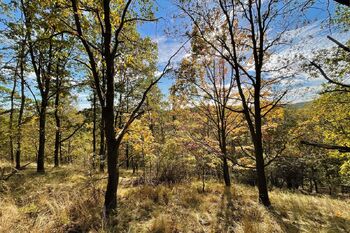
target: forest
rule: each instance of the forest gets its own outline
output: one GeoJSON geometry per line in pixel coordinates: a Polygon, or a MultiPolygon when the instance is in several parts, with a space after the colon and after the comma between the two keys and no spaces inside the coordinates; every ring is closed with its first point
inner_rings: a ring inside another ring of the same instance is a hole
{"type": "Polygon", "coordinates": [[[350,232],[350,0],[107,0],[0,0],[0,232],[147,232],[151,233],[222,232],[271,233],[276,232],[350,232]]]}

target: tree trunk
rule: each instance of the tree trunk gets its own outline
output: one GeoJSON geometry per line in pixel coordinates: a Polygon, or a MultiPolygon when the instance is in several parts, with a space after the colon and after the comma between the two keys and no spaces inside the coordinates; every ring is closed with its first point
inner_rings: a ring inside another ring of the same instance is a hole
{"type": "Polygon", "coordinates": [[[93,146],[93,152],[92,163],[93,169],[95,169],[96,163],[96,149],[97,151],[96,142],[96,124],[97,124],[96,120],[97,116],[97,112],[96,99],[97,99],[96,95],[96,91],[94,89],[93,91],[93,128],[92,132],[93,146]]]}
{"type": "Polygon", "coordinates": [[[67,152],[66,161],[67,163],[71,163],[72,159],[71,161],[71,140],[68,140],[67,152]]]}
{"type": "Polygon", "coordinates": [[[131,173],[135,174],[136,170],[136,166],[135,163],[136,165],[134,157],[132,157],[131,160],[133,172],[131,173]]]}
{"type": "MultiPolygon", "coordinates": [[[[117,205],[117,192],[119,177],[119,169],[117,166],[116,160],[112,158],[107,164],[108,170],[108,179],[107,188],[105,194],[105,199],[104,206],[105,216],[108,216],[116,209],[117,205]],[[114,162],[109,162],[112,161],[114,162]]],[[[112,157],[116,157],[117,155],[117,150],[116,150],[112,148],[109,149],[109,145],[107,142],[107,157],[110,158],[110,154],[108,153],[113,153],[112,157]]]]}
{"type": "Polygon", "coordinates": [[[104,57],[106,64],[106,86],[105,105],[102,110],[102,115],[104,119],[104,129],[106,138],[107,146],[107,158],[108,178],[107,189],[106,189],[104,206],[105,214],[107,217],[116,209],[117,205],[117,199],[116,195],[117,191],[119,174],[119,166],[117,166],[118,160],[118,156],[117,152],[121,141],[116,139],[115,122],[114,104],[115,94],[115,86],[114,77],[115,73],[114,66],[114,61],[115,57],[112,51],[112,30],[110,4],[110,0],[103,0],[104,19],[105,27],[103,46],[104,46],[104,57]]]}
{"type": "Polygon", "coordinates": [[[54,111],[56,127],[55,136],[55,140],[54,159],[54,167],[58,167],[59,165],[59,155],[61,140],[61,120],[59,114],[59,107],[60,89],[60,80],[58,76],[57,74],[56,83],[56,87],[55,106],[55,113],[54,111]]]}
{"type": "Polygon", "coordinates": [[[129,144],[130,143],[126,142],[125,154],[126,160],[126,169],[128,170],[130,165],[130,161],[128,160],[130,160],[129,155],[129,144]]]}
{"type": "Polygon", "coordinates": [[[100,129],[100,148],[99,152],[100,158],[100,172],[104,172],[105,160],[105,140],[104,123],[103,116],[101,116],[100,129]]]}
{"type": "Polygon", "coordinates": [[[229,170],[227,158],[227,136],[226,138],[227,132],[226,127],[225,114],[225,110],[223,107],[222,112],[221,120],[221,124],[220,124],[222,128],[219,128],[219,131],[221,139],[221,151],[223,155],[222,162],[223,169],[223,173],[225,185],[226,186],[228,187],[231,186],[231,183],[229,170]]]}
{"type": "Polygon", "coordinates": [[[59,131],[60,125],[60,120],[57,120],[56,118],[56,127],[59,129],[56,129],[55,138],[55,142],[54,159],[54,167],[59,167],[59,159],[60,143],[60,129],[59,131]]]}
{"type": "Polygon", "coordinates": [[[59,159],[61,164],[62,164],[64,159],[63,158],[62,147],[62,143],[60,143],[59,152],[59,159]]]}
{"type": "MultiPolygon", "coordinates": [[[[254,150],[256,162],[256,167],[259,195],[259,200],[263,205],[267,207],[271,206],[270,199],[269,201],[268,191],[265,172],[265,167],[263,153],[264,153],[263,144],[262,139],[263,141],[262,128],[262,116],[260,103],[261,83],[261,65],[255,64],[257,74],[256,77],[256,85],[254,85],[254,111],[255,133],[256,134],[252,133],[252,137],[254,146],[254,150]]],[[[254,132],[254,129],[252,127],[251,132],[254,132]]],[[[256,63],[257,63],[257,59],[255,59],[256,63]]]]}
{"type": "Polygon", "coordinates": [[[263,205],[268,207],[271,205],[268,194],[267,182],[266,181],[265,168],[263,154],[262,139],[263,138],[259,137],[256,140],[255,150],[256,166],[257,176],[259,195],[259,200],[263,205]]]}
{"type": "Polygon", "coordinates": [[[314,178],[313,180],[315,188],[315,192],[318,193],[319,193],[318,186],[316,179],[314,178]]]}
{"type": "Polygon", "coordinates": [[[47,104],[46,99],[45,97],[42,101],[41,106],[39,120],[39,146],[37,158],[37,172],[41,173],[45,172],[44,164],[45,154],[45,144],[46,140],[45,136],[46,116],[47,104]]]}
{"type": "Polygon", "coordinates": [[[107,146],[107,158],[108,180],[107,187],[105,195],[105,201],[104,206],[105,216],[109,216],[117,207],[117,200],[116,196],[118,184],[119,174],[119,166],[117,166],[118,156],[117,152],[121,141],[116,141],[116,135],[114,127],[114,108],[107,107],[103,109],[103,117],[105,120],[105,131],[107,146]]]}
{"type": "MultiPolygon", "coordinates": [[[[10,160],[13,164],[14,162],[14,156],[13,135],[13,127],[14,103],[14,96],[16,91],[17,79],[17,71],[16,71],[15,71],[13,87],[11,93],[10,100],[11,104],[10,109],[9,129],[9,148],[10,160]]],[[[17,70],[17,66],[16,69],[17,70]]]]}
{"type": "Polygon", "coordinates": [[[143,169],[143,173],[145,183],[146,181],[147,176],[146,173],[146,166],[145,155],[143,145],[142,147],[142,153],[141,151],[142,157],[142,161],[143,165],[142,163],[143,169]]]}
{"type": "Polygon", "coordinates": [[[310,193],[314,192],[313,191],[313,183],[311,178],[310,177],[309,182],[310,184],[308,185],[310,185],[309,190],[310,193]]]}
{"type": "Polygon", "coordinates": [[[223,177],[224,175],[225,186],[231,186],[230,176],[229,171],[228,164],[226,156],[224,156],[223,161],[223,177]]]}
{"type": "Polygon", "coordinates": [[[25,89],[24,70],[24,44],[25,46],[24,42],[22,45],[21,56],[20,69],[21,89],[21,100],[19,114],[18,118],[17,131],[17,137],[16,160],[16,169],[20,169],[21,167],[20,163],[21,153],[22,132],[22,121],[25,103],[25,93],[24,89],[25,89]]]}

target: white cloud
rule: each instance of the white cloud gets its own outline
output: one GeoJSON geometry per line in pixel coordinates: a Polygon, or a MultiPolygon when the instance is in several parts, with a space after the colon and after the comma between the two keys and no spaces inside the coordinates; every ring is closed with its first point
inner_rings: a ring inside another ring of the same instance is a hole
{"type": "Polygon", "coordinates": [[[326,37],[329,35],[343,43],[350,39],[350,32],[343,32],[333,27],[331,28],[322,26],[321,21],[317,21],[300,28],[286,32],[283,39],[284,41],[288,41],[288,44],[278,46],[274,49],[273,53],[264,67],[266,69],[277,69],[285,64],[286,60],[290,62],[288,68],[274,72],[270,75],[280,76],[282,74],[288,76],[293,76],[287,85],[291,88],[287,99],[295,102],[308,101],[317,96],[317,95],[322,89],[321,85],[325,82],[324,78],[320,75],[317,77],[310,77],[310,75],[304,71],[303,65],[307,64],[308,60],[312,60],[320,50],[330,49],[336,45],[326,37]]]}
{"type": "Polygon", "coordinates": [[[35,72],[29,72],[26,77],[27,81],[32,81],[36,80],[36,76],[35,72]]]}
{"type": "Polygon", "coordinates": [[[283,55],[287,57],[290,57],[297,54],[301,54],[305,57],[312,58],[316,52],[322,49],[326,49],[335,46],[335,44],[327,38],[328,34],[343,43],[350,39],[350,32],[343,32],[334,27],[323,27],[320,20],[300,28],[292,30],[286,32],[283,39],[286,41],[290,41],[289,45],[279,46],[278,51],[279,55],[283,55]]]}
{"type": "MultiPolygon", "coordinates": [[[[169,38],[165,36],[161,36],[157,38],[152,39],[158,44],[158,64],[161,66],[167,63],[170,57],[174,54],[175,54],[178,49],[183,45],[184,41],[177,39],[169,38]]],[[[189,44],[187,44],[184,49],[182,49],[180,53],[173,59],[173,62],[177,63],[181,61],[187,54],[188,52],[188,48],[189,44]]]]}

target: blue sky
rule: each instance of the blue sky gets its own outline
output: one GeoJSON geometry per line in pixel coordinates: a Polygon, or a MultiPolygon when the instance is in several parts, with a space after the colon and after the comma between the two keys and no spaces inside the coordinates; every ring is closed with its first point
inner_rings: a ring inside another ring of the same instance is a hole
{"type": "MultiPolygon", "coordinates": [[[[158,10],[155,17],[160,19],[156,22],[145,23],[139,26],[139,30],[142,36],[147,36],[151,37],[154,41],[158,43],[158,65],[160,71],[164,66],[168,60],[182,45],[185,39],[185,38],[180,35],[179,34],[175,35],[174,30],[181,27],[182,19],[176,18],[175,20],[174,17],[180,13],[176,5],[173,4],[172,0],[158,0],[154,3],[158,10]]],[[[169,87],[172,85],[173,81],[170,77],[164,77],[159,83],[158,85],[164,95],[167,95],[169,87]]],[[[178,56],[173,59],[175,63],[182,59],[182,55],[187,51],[183,51],[178,56]]]]}
{"type": "MultiPolygon", "coordinates": [[[[324,1],[319,1],[306,13],[302,16],[304,21],[309,21],[313,22],[300,30],[292,31],[291,34],[295,36],[293,44],[289,45],[281,50],[281,55],[287,57],[289,56],[291,50],[300,52],[307,56],[314,54],[317,50],[331,47],[333,44],[325,38],[328,35],[333,35],[341,41],[344,42],[350,37],[349,33],[344,34],[333,28],[329,27],[329,19],[334,13],[335,6],[331,0],[324,1]]],[[[178,15],[181,13],[177,6],[173,4],[173,0],[157,0],[156,5],[158,9],[155,16],[162,18],[157,23],[145,23],[139,27],[140,33],[144,36],[148,36],[155,40],[158,44],[159,56],[159,68],[161,68],[167,60],[183,43],[184,39],[181,35],[184,31],[182,24],[187,20],[178,18],[173,18],[174,15],[178,15]],[[173,34],[168,35],[165,31],[177,31],[176,36],[173,34]]],[[[322,78],[311,79],[307,78],[305,73],[301,73],[296,80],[299,89],[304,87],[308,89],[307,93],[304,97],[300,97],[302,102],[304,100],[309,100],[315,97],[320,88],[322,82],[323,82],[322,78]]],[[[164,95],[167,96],[169,87],[172,85],[173,81],[171,78],[164,78],[160,81],[159,86],[164,95]]],[[[179,55],[175,61],[180,61],[182,56],[187,52],[185,51],[179,55]]]]}
{"type": "MultiPolygon", "coordinates": [[[[181,34],[184,34],[185,30],[185,26],[183,24],[189,22],[185,19],[176,17],[181,13],[177,6],[173,4],[173,0],[156,0],[155,4],[158,10],[155,17],[160,18],[157,22],[153,22],[145,23],[139,26],[139,30],[142,36],[148,36],[158,43],[158,53],[159,59],[158,66],[160,70],[170,57],[182,44],[185,39],[181,34]]],[[[326,35],[331,35],[343,42],[350,38],[350,33],[343,34],[331,28],[327,27],[328,20],[334,9],[333,1],[330,1],[330,5],[328,5],[328,0],[323,1],[319,0],[317,4],[304,16],[306,20],[313,21],[319,19],[312,24],[311,29],[307,26],[299,33],[295,33],[295,44],[287,48],[282,49],[280,55],[289,56],[291,50],[300,52],[307,55],[313,55],[318,48],[322,49],[334,45],[326,39],[326,35]]],[[[313,90],[308,92],[306,97],[300,97],[302,100],[314,98],[324,79],[309,79],[302,73],[297,80],[299,87],[305,87],[313,90]]],[[[172,85],[173,81],[170,77],[165,77],[160,81],[159,86],[163,94],[167,96],[169,87],[172,85]]],[[[77,101],[81,104],[87,107],[88,103],[86,100],[88,93],[80,93],[78,98],[83,102],[77,101]]],[[[184,51],[173,61],[179,62],[183,56],[188,51],[184,51]]]]}

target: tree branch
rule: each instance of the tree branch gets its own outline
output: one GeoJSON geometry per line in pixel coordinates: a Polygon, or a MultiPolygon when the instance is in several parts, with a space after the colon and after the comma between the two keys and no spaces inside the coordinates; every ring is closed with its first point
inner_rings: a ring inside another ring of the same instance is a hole
{"type": "Polygon", "coordinates": [[[333,150],[337,150],[341,153],[349,153],[350,151],[350,147],[344,146],[334,145],[330,144],[326,144],[314,142],[303,141],[303,140],[299,142],[304,145],[312,146],[325,149],[333,150]]]}
{"type": "Polygon", "coordinates": [[[86,121],[84,122],[78,127],[67,137],[61,140],[60,143],[62,143],[68,140],[73,136],[74,136],[74,134],[80,130],[86,123],[86,121]]]}
{"type": "Polygon", "coordinates": [[[333,0],[340,4],[350,7],[350,1],[348,0],[333,0]]]}
{"type": "MultiPolygon", "coordinates": [[[[330,36],[327,36],[327,38],[339,46],[339,47],[348,52],[350,52],[350,48],[346,46],[340,42],[330,36]]],[[[350,2],[349,0],[347,1],[350,2]]]]}
{"type": "Polygon", "coordinates": [[[342,83],[341,83],[330,78],[328,76],[322,68],[321,66],[312,61],[310,61],[311,65],[312,65],[319,70],[321,74],[328,82],[342,87],[349,88],[350,88],[350,85],[342,83]]]}

